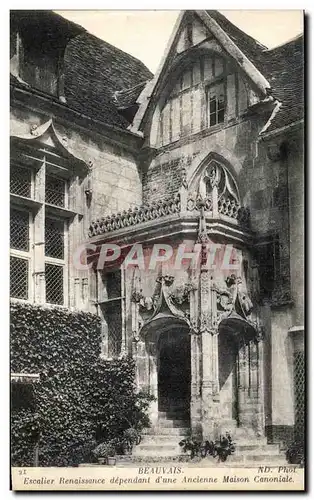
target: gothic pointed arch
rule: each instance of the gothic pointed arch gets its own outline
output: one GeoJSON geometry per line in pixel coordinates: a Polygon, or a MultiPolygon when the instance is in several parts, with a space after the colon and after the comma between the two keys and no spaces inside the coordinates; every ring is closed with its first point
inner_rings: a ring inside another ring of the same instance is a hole
{"type": "Polygon", "coordinates": [[[217,153],[211,152],[201,161],[188,181],[188,192],[195,197],[199,197],[207,200],[211,207],[213,202],[213,196],[216,200],[223,213],[224,212],[228,215],[232,215],[233,211],[237,211],[242,205],[241,195],[238,183],[236,171],[230,163],[223,157],[217,153]]]}

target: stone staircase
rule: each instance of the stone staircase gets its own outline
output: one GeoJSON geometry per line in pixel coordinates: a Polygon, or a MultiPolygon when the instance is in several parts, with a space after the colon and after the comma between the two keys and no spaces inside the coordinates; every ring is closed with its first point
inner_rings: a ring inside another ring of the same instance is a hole
{"type": "Polygon", "coordinates": [[[159,412],[158,417],[158,424],[153,428],[147,429],[145,433],[143,434],[141,443],[134,448],[133,452],[133,456],[162,457],[174,457],[184,455],[188,458],[188,454],[184,454],[179,444],[180,441],[190,434],[190,427],[188,415],[181,411],[176,411],[174,412],[159,412]]]}
{"type": "MultiPolygon", "coordinates": [[[[134,448],[132,455],[126,459],[128,462],[137,463],[151,463],[172,461],[185,462],[189,462],[189,453],[184,453],[178,443],[183,439],[190,434],[190,425],[188,415],[182,411],[176,411],[170,412],[159,412],[158,420],[158,424],[152,428],[146,430],[142,437],[141,443],[134,448]]],[[[231,430],[231,434],[236,446],[235,453],[227,458],[226,466],[247,465],[282,465],[286,464],[285,454],[280,451],[279,445],[268,445],[265,437],[261,438],[257,438],[249,435],[247,429],[235,428],[231,430]]],[[[206,458],[201,461],[210,465],[217,465],[217,460],[210,457],[206,458]]],[[[121,457],[122,462],[126,461],[121,457]]]]}

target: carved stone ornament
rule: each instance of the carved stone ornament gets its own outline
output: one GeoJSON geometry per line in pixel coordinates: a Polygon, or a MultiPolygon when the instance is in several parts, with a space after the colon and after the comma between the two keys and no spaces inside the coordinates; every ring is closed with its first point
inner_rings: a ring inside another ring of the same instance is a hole
{"type": "Polygon", "coordinates": [[[185,303],[189,303],[190,299],[190,292],[196,290],[196,286],[192,283],[183,283],[185,284],[176,287],[170,292],[169,297],[171,301],[177,305],[182,305],[185,303]]]}
{"type": "Polygon", "coordinates": [[[190,320],[190,335],[199,335],[201,333],[198,327],[198,322],[196,318],[190,320]]]}
{"type": "Polygon", "coordinates": [[[140,339],[139,334],[138,336],[138,332],[134,331],[132,333],[132,338],[133,342],[134,342],[138,343],[140,339]]]}
{"type": "Polygon", "coordinates": [[[265,331],[263,326],[259,325],[258,325],[256,329],[256,336],[255,338],[256,342],[260,342],[264,340],[265,338],[265,331]]]}
{"type": "Polygon", "coordinates": [[[234,311],[245,319],[251,314],[253,307],[252,301],[251,301],[243,284],[241,277],[237,277],[233,274],[232,274],[226,278],[226,288],[221,288],[216,285],[218,284],[213,284],[212,288],[217,294],[217,309],[219,314],[222,320],[221,312],[232,313],[230,312],[234,311]]]}
{"type": "Polygon", "coordinates": [[[152,311],[154,307],[155,302],[153,297],[145,297],[142,292],[142,290],[139,291],[135,290],[132,293],[131,300],[134,302],[139,304],[140,310],[145,311],[152,311]]]}
{"type": "Polygon", "coordinates": [[[163,276],[159,276],[156,280],[156,282],[161,284],[163,283],[168,287],[172,285],[174,281],[174,276],[170,275],[165,275],[163,276]]]}
{"type": "Polygon", "coordinates": [[[209,331],[211,327],[211,314],[207,312],[202,311],[201,314],[200,327],[200,331],[202,332],[209,331]]]}
{"type": "Polygon", "coordinates": [[[38,126],[37,124],[33,124],[32,123],[30,132],[33,136],[37,136],[39,132],[38,131],[38,126]]]}
{"type": "Polygon", "coordinates": [[[212,162],[208,168],[206,172],[207,175],[210,182],[210,184],[212,188],[218,186],[220,178],[220,169],[216,162],[212,162]]]}
{"type": "Polygon", "coordinates": [[[182,166],[181,171],[181,186],[185,188],[186,189],[188,188],[187,177],[186,169],[185,166],[182,166]]]}

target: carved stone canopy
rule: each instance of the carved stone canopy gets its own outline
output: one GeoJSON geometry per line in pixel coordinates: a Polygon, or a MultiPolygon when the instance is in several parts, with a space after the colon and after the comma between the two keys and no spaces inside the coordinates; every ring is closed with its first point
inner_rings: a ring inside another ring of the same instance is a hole
{"type": "MultiPolygon", "coordinates": [[[[157,346],[160,335],[165,332],[170,330],[175,329],[180,332],[184,333],[188,333],[190,331],[190,327],[185,319],[176,318],[172,315],[163,313],[159,313],[152,319],[143,325],[139,333],[140,339],[143,339],[149,350],[152,345],[157,346]]],[[[151,350],[150,354],[155,355],[156,351],[154,348],[154,352],[151,350]]]]}
{"type": "Polygon", "coordinates": [[[175,279],[171,276],[166,275],[157,277],[157,288],[152,299],[153,301],[152,313],[146,320],[140,329],[139,336],[146,341],[149,336],[154,336],[159,335],[162,329],[172,327],[175,325],[185,328],[191,329],[188,314],[180,307],[184,301],[185,302],[191,288],[183,286],[182,290],[171,286],[174,280],[175,279]]]}
{"type": "Polygon", "coordinates": [[[234,311],[232,311],[228,316],[223,318],[220,322],[218,327],[219,331],[219,334],[227,334],[237,339],[244,338],[248,340],[251,339],[256,338],[257,334],[256,325],[252,322],[245,319],[234,311]]]}

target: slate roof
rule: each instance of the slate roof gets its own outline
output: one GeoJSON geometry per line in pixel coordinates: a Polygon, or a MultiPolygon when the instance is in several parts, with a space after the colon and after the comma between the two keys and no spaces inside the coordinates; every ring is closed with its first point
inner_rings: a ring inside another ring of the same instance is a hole
{"type": "Polygon", "coordinates": [[[212,10],[207,12],[221,27],[240,49],[257,68],[268,81],[271,87],[271,95],[282,103],[282,105],[270,124],[265,133],[290,124],[303,118],[304,102],[304,39],[302,34],[294,39],[282,45],[272,49],[268,49],[253,38],[245,33],[230,22],[227,18],[217,11],[212,10]]]}
{"type": "MultiPolygon", "coordinates": [[[[65,55],[65,96],[69,106],[87,115],[114,126],[125,128],[130,124],[119,112],[114,100],[114,92],[132,88],[129,93],[135,102],[146,81],[152,78],[152,74],[141,61],[106,42],[88,33],[84,33],[71,40],[67,47],[65,55]]],[[[121,102],[126,100],[121,95],[121,102]]]]}
{"type": "MultiPolygon", "coordinates": [[[[55,39],[64,38],[68,40],[73,37],[67,44],[64,59],[65,87],[66,106],[90,117],[101,121],[109,125],[126,129],[138,108],[134,104],[146,81],[152,78],[152,74],[142,62],[129,54],[87,32],[84,28],[66,19],[52,11],[47,10],[21,11],[11,11],[11,28],[14,23],[23,26],[25,33],[38,37],[42,36],[45,42],[51,30],[55,39]],[[129,103],[134,106],[126,113],[119,113],[118,109],[120,102],[126,107],[129,103]],[[114,99],[114,93],[122,91],[118,101],[114,99]]],[[[9,76],[11,84],[33,90],[26,86],[12,75],[9,76]]],[[[59,100],[55,96],[50,96],[51,99],[59,100]]]]}
{"type": "MultiPolygon", "coordinates": [[[[146,84],[153,76],[146,66],[136,58],[87,32],[81,28],[84,32],[75,37],[68,43],[65,53],[65,94],[68,106],[90,117],[116,127],[127,128],[134,116],[137,109],[136,101],[146,84]]],[[[273,49],[268,49],[263,45],[237,27],[217,10],[208,10],[207,13],[214,19],[241,50],[267,79],[271,86],[271,94],[283,104],[268,128],[266,132],[285,126],[303,118],[304,83],[304,43],[301,35],[293,40],[273,49]]],[[[79,33],[80,27],[66,20],[67,28],[73,27],[79,33]]],[[[46,16],[47,11],[37,11],[37,15],[46,16]]],[[[55,13],[52,18],[62,20],[55,13]]],[[[14,85],[22,85],[15,80],[14,85]]]]}
{"type": "Polygon", "coordinates": [[[304,37],[301,35],[281,46],[268,50],[263,53],[262,68],[263,73],[270,83],[272,90],[271,95],[280,101],[282,105],[269,126],[265,133],[286,126],[303,118],[304,114],[304,37]]]}

